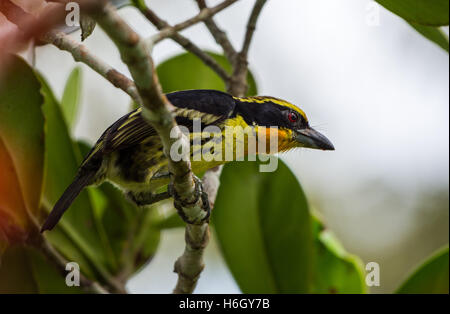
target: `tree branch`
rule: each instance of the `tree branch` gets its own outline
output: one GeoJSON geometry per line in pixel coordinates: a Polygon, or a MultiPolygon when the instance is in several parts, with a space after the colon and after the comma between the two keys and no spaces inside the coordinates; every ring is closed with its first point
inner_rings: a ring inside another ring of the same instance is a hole
{"type": "MultiPolygon", "coordinates": [[[[197,46],[187,38],[176,32],[169,37],[181,46],[186,50],[192,53],[198,57],[203,63],[209,67],[223,80],[227,82],[230,76],[220,64],[212,57],[197,46]]],[[[166,29],[172,26],[158,16],[141,1],[133,1],[137,7],[141,12],[157,29],[161,30],[166,29]]]]}
{"type": "Polygon", "coordinates": [[[256,0],[248,21],[247,25],[247,29],[244,40],[243,46],[241,50],[237,55],[234,61],[233,68],[233,72],[230,80],[230,84],[229,89],[230,93],[236,96],[243,96],[246,94],[248,87],[247,83],[248,65],[248,53],[251,41],[256,27],[256,23],[265,4],[267,0],[256,0]]]}
{"type": "MultiPolygon", "coordinates": [[[[120,52],[122,60],[127,64],[142,100],[142,114],[145,120],[155,128],[161,138],[168,161],[168,165],[175,194],[175,203],[191,223],[187,224],[186,231],[187,249],[192,248],[197,251],[201,248],[201,253],[207,242],[208,214],[204,209],[210,204],[204,204],[200,194],[197,190],[193,175],[191,171],[189,158],[176,162],[171,159],[170,149],[176,141],[182,141],[184,146],[190,144],[179,129],[171,113],[172,106],[163,93],[154,69],[153,61],[149,53],[147,44],[120,17],[110,4],[106,3],[91,13],[94,18],[116,45],[120,52]]],[[[203,268],[202,254],[197,254],[189,264],[179,262],[176,270],[181,278],[187,279],[188,282],[192,282],[190,274],[195,273],[197,278],[203,268]],[[189,269],[183,268],[189,265],[189,269]]],[[[195,287],[196,278],[191,286],[195,287]]]]}
{"type": "Polygon", "coordinates": [[[266,0],[256,0],[248,21],[247,26],[247,28],[244,41],[243,46],[240,53],[246,58],[247,58],[248,51],[253,37],[254,32],[256,28],[256,24],[262,10],[266,2],[266,0]]]}
{"type": "Polygon", "coordinates": [[[151,37],[152,42],[155,44],[162,40],[172,36],[176,33],[193,25],[206,20],[210,20],[212,16],[216,14],[234,3],[239,0],[226,0],[214,7],[208,8],[204,7],[197,15],[181,23],[168,27],[163,28],[159,33],[151,37]]]}
{"type": "MultiPolygon", "coordinates": [[[[221,46],[223,50],[225,55],[231,64],[234,59],[237,53],[235,49],[228,38],[225,32],[221,29],[220,29],[211,16],[204,20],[204,22],[213,37],[217,43],[221,46]]],[[[196,0],[198,6],[202,11],[208,8],[207,7],[205,0],[196,0]]]]}
{"type": "MultiPolygon", "coordinates": [[[[203,257],[204,250],[208,243],[210,235],[209,226],[207,223],[200,225],[187,225],[185,232],[185,240],[186,244],[184,252],[177,260],[174,266],[174,270],[178,275],[177,283],[173,293],[180,294],[192,293],[195,288],[201,272],[204,268],[203,257]]],[[[208,170],[202,178],[204,190],[208,195],[208,199],[210,204],[210,208],[213,209],[220,181],[219,179],[222,167],[221,166],[208,170]]]]}
{"type": "Polygon", "coordinates": [[[46,42],[54,45],[60,49],[71,53],[75,61],[82,62],[99,74],[105,78],[116,87],[121,89],[125,92],[137,103],[142,103],[139,94],[133,81],[94,55],[83,45],[77,42],[64,33],[63,32],[51,31],[42,36],[41,39],[46,42]]]}

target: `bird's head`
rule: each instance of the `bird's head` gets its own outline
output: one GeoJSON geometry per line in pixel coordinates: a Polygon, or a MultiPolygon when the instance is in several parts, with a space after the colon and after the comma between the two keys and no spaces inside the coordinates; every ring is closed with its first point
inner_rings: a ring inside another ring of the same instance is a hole
{"type": "Polygon", "coordinates": [[[255,97],[235,98],[237,101],[237,114],[241,115],[247,124],[260,127],[277,127],[278,131],[279,151],[282,151],[297,147],[301,147],[325,150],[334,150],[333,144],[323,135],[309,126],[309,123],[305,113],[298,107],[286,101],[272,97],[260,96],[255,97]]]}

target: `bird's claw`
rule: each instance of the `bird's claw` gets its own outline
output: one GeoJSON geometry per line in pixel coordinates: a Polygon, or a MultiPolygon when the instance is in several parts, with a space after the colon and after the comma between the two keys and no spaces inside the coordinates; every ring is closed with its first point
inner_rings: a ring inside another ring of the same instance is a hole
{"type": "Polygon", "coordinates": [[[191,224],[201,224],[205,222],[209,222],[210,215],[211,211],[208,197],[207,193],[203,191],[202,184],[200,179],[194,175],[193,177],[195,186],[194,195],[194,200],[191,202],[182,201],[179,196],[174,187],[172,182],[169,184],[168,189],[169,194],[174,198],[174,206],[180,216],[186,223],[191,224]],[[190,205],[194,204],[198,202],[200,197],[202,201],[202,210],[206,212],[206,214],[200,221],[192,220],[188,218],[183,210],[183,206],[190,205]]]}

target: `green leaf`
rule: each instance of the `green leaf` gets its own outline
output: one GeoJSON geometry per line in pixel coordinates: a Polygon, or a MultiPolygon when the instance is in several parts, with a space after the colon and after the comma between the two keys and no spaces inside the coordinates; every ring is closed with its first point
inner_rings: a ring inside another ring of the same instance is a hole
{"type": "MultiPolygon", "coordinates": [[[[226,91],[226,86],[222,79],[212,70],[194,55],[190,53],[183,53],[169,59],[158,65],[157,70],[158,76],[165,93],[181,90],[196,89],[212,89],[226,91]]],[[[218,63],[224,67],[226,71],[231,71],[231,66],[224,56],[209,52],[208,52],[218,63]]],[[[249,85],[248,95],[257,95],[257,90],[256,83],[254,78],[250,71],[249,72],[247,80],[249,85]]]]}
{"type": "Polygon", "coordinates": [[[61,105],[62,111],[66,122],[70,130],[73,130],[77,119],[78,113],[78,108],[80,99],[81,89],[81,68],[77,67],[72,70],[69,76],[65,86],[64,91],[62,98],[61,105]]]}
{"type": "Polygon", "coordinates": [[[312,293],[353,293],[364,293],[366,289],[364,278],[364,268],[361,260],[354,255],[347,253],[337,238],[329,230],[325,229],[323,225],[318,218],[313,216],[313,224],[315,243],[315,255],[314,262],[315,268],[312,283],[312,293]]]}
{"type": "Polygon", "coordinates": [[[30,260],[28,259],[27,252],[20,246],[11,246],[5,252],[2,260],[2,264],[0,268],[0,293],[37,293],[38,289],[37,285],[33,278],[30,260]]]}
{"type": "Polygon", "coordinates": [[[398,15],[404,19],[418,32],[431,41],[435,43],[448,52],[449,50],[449,43],[448,38],[438,26],[442,26],[449,25],[449,0],[444,0],[375,0],[387,9],[398,15]]]}
{"type": "Polygon", "coordinates": [[[412,23],[408,23],[421,34],[448,52],[449,52],[449,40],[447,36],[440,28],[436,27],[429,26],[425,26],[411,22],[412,23]]]}
{"type": "MultiPolygon", "coordinates": [[[[77,198],[63,217],[55,229],[45,233],[54,246],[63,253],[68,260],[79,263],[82,271],[88,275],[94,273],[103,277],[108,277],[109,273],[106,267],[107,263],[106,253],[100,238],[92,206],[87,191],[83,191],[77,198]],[[85,259],[77,260],[82,255],[85,259]]],[[[61,109],[45,80],[41,76],[42,92],[45,99],[44,112],[46,119],[46,145],[45,168],[44,199],[47,209],[49,212],[67,186],[71,183],[76,173],[81,156],[77,146],[73,143],[68,131],[61,109]]]]}
{"type": "Polygon", "coordinates": [[[65,282],[65,278],[62,273],[56,270],[38,250],[30,247],[14,245],[7,249],[4,258],[4,262],[0,269],[0,293],[48,293],[52,294],[57,293],[83,293],[79,286],[68,287],[65,282]]]}
{"type": "Polygon", "coordinates": [[[404,282],[396,292],[400,294],[430,294],[432,293],[449,294],[449,247],[447,246],[440,250],[427,260],[413,272],[411,276],[404,282]]]}
{"type": "Polygon", "coordinates": [[[0,143],[1,149],[0,176],[0,229],[3,215],[11,218],[14,224],[19,224],[22,228],[25,227],[27,218],[26,209],[32,214],[38,213],[42,189],[44,157],[44,118],[42,112],[43,97],[40,93],[40,83],[35,77],[33,70],[19,57],[9,55],[2,61],[0,72],[0,143]],[[18,185],[13,188],[15,181],[18,185]]]}
{"type": "Polygon", "coordinates": [[[34,281],[40,294],[80,294],[85,292],[80,287],[74,286],[67,286],[65,279],[61,272],[56,269],[57,266],[50,264],[48,260],[44,255],[37,250],[32,248],[26,248],[27,254],[27,258],[29,259],[31,266],[31,270],[34,281]]]}
{"type": "Polygon", "coordinates": [[[375,0],[380,4],[397,15],[405,19],[406,21],[427,26],[443,26],[449,24],[449,1],[447,0],[375,0]]]}
{"type": "Polygon", "coordinates": [[[81,36],[81,41],[83,41],[91,35],[94,30],[96,25],[96,21],[90,17],[91,16],[85,14],[81,14],[80,18],[81,36]]]}
{"type": "Polygon", "coordinates": [[[221,183],[212,217],[212,221],[225,259],[236,281],[244,293],[309,293],[312,270],[313,240],[311,226],[311,220],[305,195],[298,181],[289,169],[282,161],[278,159],[278,169],[274,172],[259,173],[259,163],[245,161],[232,163],[225,165],[221,177],[221,183]]]}

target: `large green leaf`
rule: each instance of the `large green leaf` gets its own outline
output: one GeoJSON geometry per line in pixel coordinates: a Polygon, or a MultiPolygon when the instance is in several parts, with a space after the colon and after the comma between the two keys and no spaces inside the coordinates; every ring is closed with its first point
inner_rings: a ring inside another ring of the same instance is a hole
{"type": "Polygon", "coordinates": [[[428,26],[443,26],[449,24],[449,0],[375,0],[380,4],[389,10],[410,22],[428,26]]]}
{"type": "Polygon", "coordinates": [[[2,262],[2,267],[0,267],[0,293],[37,293],[38,289],[37,285],[33,278],[30,260],[27,255],[27,253],[21,246],[11,246],[5,251],[2,262]]]}
{"type": "Polygon", "coordinates": [[[44,255],[36,249],[32,248],[26,248],[27,254],[31,265],[32,277],[35,282],[37,287],[40,294],[59,294],[64,293],[77,294],[84,293],[80,286],[67,286],[66,282],[65,277],[68,273],[67,271],[63,273],[57,270],[57,266],[50,263],[48,259],[46,259],[44,255]]]}
{"type": "Polygon", "coordinates": [[[80,98],[81,90],[81,67],[77,67],[72,70],[69,76],[65,86],[61,102],[61,106],[64,117],[67,124],[70,130],[74,128],[78,114],[78,110],[80,98]]]}
{"type": "Polygon", "coordinates": [[[429,26],[425,26],[411,22],[410,25],[418,32],[448,52],[449,52],[449,40],[447,36],[440,28],[436,27],[429,26]]]}
{"type": "MultiPolygon", "coordinates": [[[[225,85],[223,81],[215,72],[205,65],[194,55],[190,53],[183,53],[169,59],[158,65],[157,70],[158,76],[165,93],[181,90],[196,89],[212,89],[226,91],[225,85]]],[[[210,55],[221,65],[229,72],[232,68],[226,58],[221,55],[209,52],[210,55]]],[[[257,91],[256,84],[253,75],[249,72],[247,80],[249,85],[247,95],[256,95],[257,91]]]]}
{"type": "Polygon", "coordinates": [[[57,271],[39,251],[30,247],[16,245],[9,247],[5,253],[3,267],[0,268],[0,293],[80,293],[83,291],[78,287],[74,286],[70,287],[66,285],[64,276],[61,272],[57,271]]]}
{"type": "Polygon", "coordinates": [[[418,32],[431,41],[435,43],[448,52],[449,50],[449,41],[447,35],[438,27],[444,26],[449,24],[449,1],[447,0],[375,0],[380,4],[386,8],[404,19],[418,32]]]}
{"type": "Polygon", "coordinates": [[[300,185],[295,177],[285,164],[279,159],[277,172],[267,173],[259,173],[259,163],[245,161],[228,164],[224,167],[221,177],[221,183],[213,212],[212,219],[223,254],[230,269],[241,289],[245,293],[308,293],[312,271],[313,242],[311,226],[311,220],[306,199],[300,185]]]}
{"type": "Polygon", "coordinates": [[[16,56],[7,56],[1,64],[0,73],[0,152],[1,159],[0,166],[0,226],[7,221],[22,228],[26,228],[27,220],[26,210],[32,214],[37,214],[41,196],[43,175],[44,153],[44,119],[41,108],[45,100],[40,93],[40,85],[34,74],[33,70],[20,58],[16,56]]]}
{"type": "Polygon", "coordinates": [[[405,294],[413,294],[434,293],[449,294],[449,247],[447,246],[440,250],[427,260],[413,272],[411,276],[400,286],[396,293],[405,294]]]}
{"type": "Polygon", "coordinates": [[[323,224],[318,218],[313,216],[313,224],[315,244],[314,273],[312,283],[312,293],[363,293],[367,290],[364,280],[364,268],[361,260],[357,257],[347,252],[346,251],[332,232],[324,228],[323,224]]]}
{"type": "MultiPolygon", "coordinates": [[[[93,209],[87,191],[83,191],[77,198],[63,217],[54,230],[45,234],[50,240],[65,256],[70,261],[78,262],[82,270],[87,274],[92,274],[91,268],[103,277],[108,277],[107,262],[106,254],[98,232],[93,209]],[[80,255],[84,256],[86,260],[76,260],[80,255]],[[89,260],[89,265],[82,263],[89,260]]],[[[45,98],[44,112],[46,120],[46,147],[45,166],[44,201],[49,211],[62,194],[65,189],[72,181],[75,175],[81,158],[78,148],[71,140],[61,109],[52,92],[44,79],[40,78],[42,86],[41,91],[45,98]]]]}

